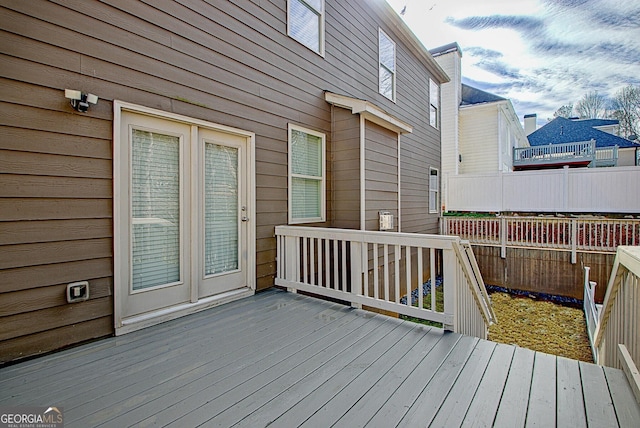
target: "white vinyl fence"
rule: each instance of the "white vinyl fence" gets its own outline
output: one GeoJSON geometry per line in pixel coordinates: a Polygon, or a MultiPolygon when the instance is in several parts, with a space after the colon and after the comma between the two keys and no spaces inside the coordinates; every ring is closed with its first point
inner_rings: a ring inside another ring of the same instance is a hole
{"type": "Polygon", "coordinates": [[[522,171],[508,173],[447,175],[443,183],[443,211],[479,212],[594,213],[623,213],[636,214],[640,213],[640,166],[609,168],[568,168],[548,170],[522,171]]]}

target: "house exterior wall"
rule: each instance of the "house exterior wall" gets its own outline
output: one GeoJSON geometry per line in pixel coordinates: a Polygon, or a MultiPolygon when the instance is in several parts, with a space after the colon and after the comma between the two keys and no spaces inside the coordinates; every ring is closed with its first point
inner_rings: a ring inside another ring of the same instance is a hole
{"type": "Polygon", "coordinates": [[[634,148],[620,148],[618,151],[618,161],[617,166],[639,166],[637,163],[638,156],[636,152],[640,150],[640,147],[636,147],[634,148]]]}
{"type": "Polygon", "coordinates": [[[488,104],[479,106],[469,106],[460,108],[460,153],[462,160],[459,165],[459,174],[479,173],[492,171],[495,172],[499,163],[498,128],[497,124],[498,116],[498,109],[496,104],[488,104]]]}
{"type": "Polygon", "coordinates": [[[398,137],[397,133],[385,129],[380,126],[365,120],[365,160],[364,164],[365,186],[365,230],[379,230],[379,210],[387,211],[394,215],[394,231],[398,231],[398,194],[399,190],[398,183],[398,137]]]}
{"type": "Polygon", "coordinates": [[[354,115],[349,110],[338,107],[332,107],[332,113],[333,131],[331,141],[331,188],[332,196],[328,199],[332,200],[332,227],[351,229],[360,229],[360,221],[361,177],[360,170],[361,166],[360,157],[360,124],[359,115],[354,115]]]}
{"type": "Polygon", "coordinates": [[[450,77],[451,81],[442,85],[441,90],[441,114],[442,118],[441,122],[442,156],[442,176],[458,174],[459,134],[459,108],[461,101],[461,53],[457,49],[453,51],[437,56],[436,61],[450,77]]]}
{"type": "MultiPolygon", "coordinates": [[[[137,1],[65,2],[35,0],[4,5],[0,29],[2,61],[0,99],[3,111],[0,138],[0,222],[0,313],[2,326],[0,362],[14,360],[113,333],[114,256],[113,251],[113,100],[119,100],[255,133],[256,219],[256,282],[258,290],[273,286],[276,251],[273,226],[287,223],[287,124],[292,123],[327,134],[329,150],[333,150],[331,106],[324,101],[324,90],[367,100],[413,126],[413,133],[401,136],[401,184],[407,211],[428,204],[428,192],[415,189],[428,181],[428,167],[440,165],[440,132],[428,125],[428,80],[444,81],[447,77],[421,48],[392,9],[384,2],[358,2],[326,1],[326,52],[323,58],[286,35],[287,2],[283,0],[256,2],[208,2],[196,0],[145,3],[137,1]],[[395,104],[378,93],[378,27],[396,41],[397,92],[395,104]],[[64,97],[65,87],[99,95],[99,102],[83,114],[75,112],[64,97]],[[69,282],[89,280],[90,301],[67,305],[64,291],[69,282]]],[[[437,233],[437,216],[413,212],[408,231],[437,233]]],[[[346,192],[333,204],[328,197],[327,224],[344,224],[346,192]]],[[[336,180],[332,189],[331,164],[328,168],[328,195],[347,191],[352,182],[336,180]]],[[[379,156],[371,152],[371,174],[379,156]]]]}

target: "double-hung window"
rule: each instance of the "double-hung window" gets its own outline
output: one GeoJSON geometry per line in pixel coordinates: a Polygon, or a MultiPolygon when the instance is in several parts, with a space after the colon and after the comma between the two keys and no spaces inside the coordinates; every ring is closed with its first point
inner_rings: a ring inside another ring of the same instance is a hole
{"type": "Polygon", "coordinates": [[[434,168],[429,168],[429,213],[438,213],[439,207],[439,184],[438,169],[434,168]]]}
{"type": "Polygon", "coordinates": [[[324,56],[324,0],[288,0],[288,12],[287,27],[288,35],[320,55],[324,56]]]}
{"type": "Polygon", "coordinates": [[[381,29],[379,29],[379,92],[387,98],[395,102],[396,88],[396,46],[392,39],[381,29]]]}
{"type": "Polygon", "coordinates": [[[439,87],[437,83],[430,79],[429,82],[429,88],[430,110],[430,125],[435,128],[438,128],[438,121],[439,99],[439,87]]]}
{"type": "Polygon", "coordinates": [[[326,200],[325,191],[325,162],[324,158],[326,139],[324,134],[290,124],[288,129],[289,177],[289,223],[323,222],[326,218],[325,211],[326,200]]]}

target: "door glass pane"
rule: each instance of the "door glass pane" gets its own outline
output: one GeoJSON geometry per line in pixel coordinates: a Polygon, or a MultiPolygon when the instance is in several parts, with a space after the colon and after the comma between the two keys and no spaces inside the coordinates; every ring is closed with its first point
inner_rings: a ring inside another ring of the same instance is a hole
{"type": "Polygon", "coordinates": [[[205,243],[204,265],[205,275],[212,275],[239,269],[238,254],[238,223],[239,219],[238,210],[238,149],[206,142],[205,147],[205,243]]]}
{"type": "Polygon", "coordinates": [[[180,281],[180,137],[133,129],[132,133],[131,164],[132,254],[132,285],[134,291],[180,281]]]}

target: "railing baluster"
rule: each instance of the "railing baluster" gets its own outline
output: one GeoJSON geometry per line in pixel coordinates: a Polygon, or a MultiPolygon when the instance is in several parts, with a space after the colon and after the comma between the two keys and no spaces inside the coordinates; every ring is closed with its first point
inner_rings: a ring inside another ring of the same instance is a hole
{"type": "Polygon", "coordinates": [[[401,249],[399,244],[394,245],[394,270],[395,290],[394,288],[395,294],[395,303],[399,304],[400,298],[400,253],[401,249]]]}
{"type": "Polygon", "coordinates": [[[407,245],[405,248],[405,254],[406,262],[405,266],[406,276],[406,287],[407,305],[412,306],[412,292],[411,269],[411,247],[407,245]]]}
{"type": "Polygon", "coordinates": [[[346,245],[346,240],[342,240],[342,261],[341,265],[342,273],[342,283],[340,288],[338,288],[342,291],[347,291],[347,272],[348,268],[347,264],[346,245]]]}
{"type": "Polygon", "coordinates": [[[303,253],[302,256],[303,260],[302,271],[303,272],[302,281],[304,283],[310,283],[308,275],[308,249],[307,247],[309,238],[302,238],[302,249],[303,253]]]}
{"type": "Polygon", "coordinates": [[[374,280],[373,289],[374,297],[377,301],[379,298],[379,265],[378,248],[378,244],[374,242],[373,247],[373,276],[374,280]]]}
{"type": "Polygon", "coordinates": [[[317,286],[321,286],[323,282],[322,267],[322,243],[323,239],[318,237],[317,242],[317,267],[318,277],[317,275],[318,280],[316,284],[317,286]]]}
{"type": "Polygon", "coordinates": [[[385,301],[389,301],[389,286],[390,288],[389,270],[388,249],[388,245],[384,244],[383,248],[384,254],[384,299],[385,301]]]}
{"type": "Polygon", "coordinates": [[[339,289],[339,268],[340,264],[339,259],[338,242],[337,238],[333,240],[333,244],[334,256],[333,254],[334,278],[333,289],[339,289]]]}
{"type": "MultiPolygon", "coordinates": [[[[430,308],[432,311],[436,311],[436,270],[435,266],[436,266],[436,248],[430,248],[430,274],[431,286],[430,290],[431,294],[431,304],[430,308]]],[[[444,291],[444,286],[443,289],[444,291]]]]}
{"type": "Polygon", "coordinates": [[[418,279],[418,307],[423,309],[423,283],[424,279],[423,274],[423,247],[419,246],[417,249],[418,273],[417,271],[418,279]]]}

